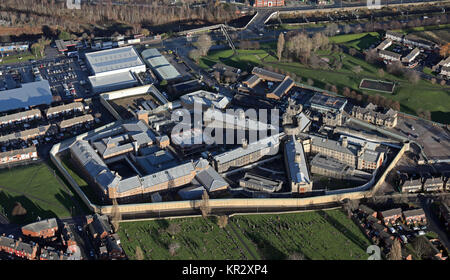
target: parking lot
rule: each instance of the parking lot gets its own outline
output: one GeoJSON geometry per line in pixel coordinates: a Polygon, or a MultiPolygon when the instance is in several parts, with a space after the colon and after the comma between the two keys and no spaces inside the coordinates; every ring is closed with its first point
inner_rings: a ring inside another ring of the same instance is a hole
{"type": "MultiPolygon", "coordinates": [[[[36,74],[40,74],[43,79],[48,80],[53,95],[60,96],[61,100],[66,101],[81,98],[86,98],[91,97],[91,91],[87,80],[88,74],[87,69],[83,61],[78,59],[78,57],[67,57],[59,56],[49,59],[37,61],[30,61],[13,65],[0,67],[0,70],[3,75],[0,76],[0,90],[5,90],[19,87],[21,83],[26,83],[35,81],[36,74]]],[[[55,101],[60,98],[55,97],[55,101]]]]}
{"type": "Polygon", "coordinates": [[[428,160],[433,160],[446,159],[450,157],[450,134],[443,128],[426,121],[419,119],[412,118],[407,118],[400,114],[398,118],[398,123],[396,127],[392,129],[395,133],[399,134],[417,142],[422,146],[426,156],[427,156],[428,160]]]}
{"type": "Polygon", "coordinates": [[[60,96],[62,100],[71,100],[79,98],[85,98],[91,95],[87,80],[88,74],[83,62],[76,57],[59,57],[49,61],[36,64],[43,78],[48,80],[54,94],[60,96]]]}

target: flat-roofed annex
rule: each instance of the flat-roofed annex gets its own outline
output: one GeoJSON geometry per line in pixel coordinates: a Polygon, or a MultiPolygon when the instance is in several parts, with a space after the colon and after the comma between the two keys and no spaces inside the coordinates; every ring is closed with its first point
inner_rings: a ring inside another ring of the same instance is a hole
{"type": "Polygon", "coordinates": [[[92,71],[97,75],[107,72],[120,70],[124,70],[128,71],[132,68],[137,67],[145,67],[145,65],[133,47],[129,46],[130,47],[125,47],[112,49],[89,53],[86,54],[86,58],[92,71]]]}

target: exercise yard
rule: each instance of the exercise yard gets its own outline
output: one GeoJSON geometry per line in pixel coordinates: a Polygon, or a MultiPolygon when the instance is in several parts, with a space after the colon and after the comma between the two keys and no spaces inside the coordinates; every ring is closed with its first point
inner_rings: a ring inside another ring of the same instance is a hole
{"type": "Polygon", "coordinates": [[[146,221],[142,222],[121,222],[119,232],[122,246],[130,259],[134,260],[137,246],[142,250],[144,259],[158,260],[175,259],[187,260],[192,259],[244,260],[263,259],[285,259],[299,257],[306,259],[367,259],[366,248],[371,244],[360,230],[357,225],[340,210],[330,210],[299,213],[295,214],[235,216],[229,219],[228,224],[224,229],[219,228],[216,222],[216,218],[190,218],[146,221]],[[177,248],[172,255],[169,251],[170,247],[177,248]]]}
{"type": "Polygon", "coordinates": [[[393,93],[395,86],[395,84],[391,82],[381,81],[380,80],[362,79],[359,88],[365,90],[370,90],[387,93],[393,93]]]}

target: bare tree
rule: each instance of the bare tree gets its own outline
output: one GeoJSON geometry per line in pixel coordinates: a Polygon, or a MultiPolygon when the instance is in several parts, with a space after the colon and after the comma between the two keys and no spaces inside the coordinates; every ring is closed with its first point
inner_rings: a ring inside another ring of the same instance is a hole
{"type": "Polygon", "coordinates": [[[344,33],[348,34],[348,33],[352,32],[350,31],[352,30],[350,25],[349,24],[345,24],[343,28],[344,33]]]}
{"type": "Polygon", "coordinates": [[[362,68],[360,65],[357,65],[353,67],[352,71],[356,73],[357,74],[361,73],[363,69],[362,68]]]}
{"type": "Polygon", "coordinates": [[[402,260],[402,253],[400,241],[397,239],[395,239],[390,251],[388,255],[388,259],[391,260],[402,260]]]}
{"type": "Polygon", "coordinates": [[[121,215],[120,208],[119,206],[116,198],[114,198],[112,202],[111,215],[111,223],[113,226],[115,232],[117,232],[119,228],[120,224],[120,221],[122,217],[121,215]]]}
{"type": "Polygon", "coordinates": [[[374,63],[378,58],[378,55],[375,49],[371,49],[368,51],[367,52],[365,56],[365,60],[370,63],[374,63]]]}
{"type": "Polygon", "coordinates": [[[400,76],[404,74],[404,69],[401,63],[399,62],[392,62],[394,63],[389,63],[387,66],[387,71],[392,74],[395,75],[400,76]]]}
{"type": "Polygon", "coordinates": [[[222,215],[218,217],[217,222],[219,227],[221,228],[225,228],[227,226],[228,222],[228,216],[224,215],[222,215]]]}
{"type": "Polygon", "coordinates": [[[414,240],[413,247],[417,257],[421,259],[425,254],[428,246],[427,247],[427,242],[426,237],[422,236],[419,236],[414,240]]]}
{"type": "Polygon", "coordinates": [[[351,56],[355,56],[357,54],[357,50],[354,48],[349,48],[349,53],[351,56]]]}
{"type": "Polygon", "coordinates": [[[180,232],[181,231],[181,227],[179,225],[175,223],[172,223],[168,226],[167,231],[170,235],[174,236],[180,232]]]}
{"type": "Polygon", "coordinates": [[[408,79],[411,83],[416,84],[418,83],[420,79],[420,75],[417,71],[413,70],[408,70],[405,74],[407,79],[408,79]]]}
{"type": "Polygon", "coordinates": [[[196,62],[198,62],[201,56],[200,51],[198,49],[194,49],[188,52],[190,53],[188,54],[189,58],[190,58],[196,62]]]}
{"type": "Polygon", "coordinates": [[[172,257],[173,256],[175,255],[177,250],[180,248],[180,244],[178,242],[174,242],[174,243],[169,244],[168,249],[169,249],[169,253],[172,257]]]}
{"type": "Polygon", "coordinates": [[[284,49],[285,41],[284,34],[282,33],[281,32],[278,39],[277,48],[277,52],[278,60],[280,61],[282,57],[282,54],[284,49]]]}
{"type": "Polygon", "coordinates": [[[325,29],[324,33],[328,36],[332,36],[336,35],[336,34],[339,29],[338,25],[335,23],[331,23],[330,25],[329,23],[325,29]]]}
{"type": "Polygon", "coordinates": [[[200,35],[195,45],[200,52],[200,55],[205,56],[206,56],[208,52],[212,45],[212,40],[210,36],[206,34],[201,34],[203,35],[200,35]]]}
{"type": "Polygon", "coordinates": [[[135,255],[135,259],[138,260],[144,260],[144,254],[140,246],[136,246],[135,255]]]}
{"type": "Polygon", "coordinates": [[[27,214],[27,210],[24,208],[20,202],[16,202],[11,214],[13,216],[22,216],[27,214]]]}
{"type": "Polygon", "coordinates": [[[302,253],[298,252],[294,252],[290,254],[289,253],[288,260],[305,260],[305,256],[302,253]]]}
{"type": "Polygon", "coordinates": [[[200,207],[201,213],[202,213],[202,217],[206,218],[210,213],[211,212],[211,208],[209,204],[209,196],[206,190],[203,191],[202,199],[200,207]]]}

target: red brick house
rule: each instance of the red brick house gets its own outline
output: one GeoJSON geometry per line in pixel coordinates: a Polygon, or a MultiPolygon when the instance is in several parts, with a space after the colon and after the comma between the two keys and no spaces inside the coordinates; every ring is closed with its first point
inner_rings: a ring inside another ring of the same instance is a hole
{"type": "Polygon", "coordinates": [[[405,222],[407,225],[417,223],[422,224],[426,224],[427,222],[426,216],[423,210],[424,209],[414,209],[412,210],[404,211],[403,214],[405,222]]]}
{"type": "Polygon", "coordinates": [[[65,224],[62,230],[62,244],[68,247],[75,246],[77,245],[72,228],[67,224],[65,224]]]}
{"type": "Polygon", "coordinates": [[[23,242],[19,237],[19,241],[8,237],[2,236],[0,236],[0,251],[3,251],[7,253],[15,255],[18,257],[30,260],[32,260],[36,259],[36,256],[38,248],[37,244],[30,244],[23,242]]]}
{"type": "Polygon", "coordinates": [[[110,234],[113,232],[111,227],[109,223],[108,217],[105,215],[101,215],[95,214],[91,216],[87,216],[87,219],[88,229],[91,235],[91,236],[94,240],[97,239],[101,240],[105,238],[110,234]]]}
{"type": "Polygon", "coordinates": [[[27,225],[22,227],[22,233],[27,236],[39,238],[50,238],[55,236],[58,229],[58,225],[56,219],[52,218],[53,219],[49,219],[33,223],[27,225]]]}
{"type": "Polygon", "coordinates": [[[378,213],[379,215],[379,219],[381,219],[384,223],[386,225],[390,224],[394,224],[398,219],[402,218],[402,212],[401,208],[395,208],[393,209],[392,209],[384,211],[378,213]]]}
{"type": "Polygon", "coordinates": [[[253,6],[256,7],[271,7],[284,6],[285,4],[284,0],[254,0],[254,2],[253,6]]]}

